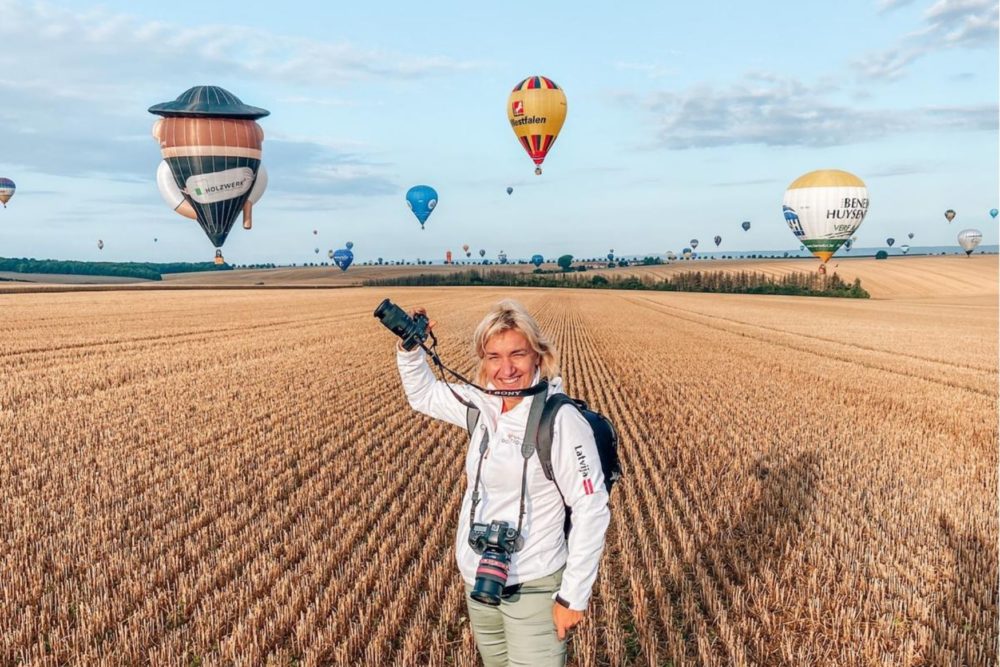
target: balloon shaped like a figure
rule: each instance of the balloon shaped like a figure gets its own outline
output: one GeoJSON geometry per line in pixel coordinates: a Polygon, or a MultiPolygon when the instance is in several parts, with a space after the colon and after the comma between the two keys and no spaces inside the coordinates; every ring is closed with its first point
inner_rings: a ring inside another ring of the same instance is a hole
{"type": "Polygon", "coordinates": [[[426,221],[437,205],[438,201],[438,195],[435,189],[430,186],[424,185],[417,185],[410,188],[406,194],[406,199],[407,205],[421,224],[422,230],[426,221]]]}
{"type": "Polygon", "coordinates": [[[810,172],[793,181],[784,194],[782,210],[785,221],[798,241],[825,264],[863,222],[869,206],[868,191],[863,181],[855,175],[841,170],[829,169],[810,172]]]}
{"type": "Polygon", "coordinates": [[[176,100],[151,106],[149,112],[163,117],[154,124],[152,133],[159,143],[163,160],[157,173],[158,186],[165,201],[181,215],[196,220],[216,248],[222,247],[238,214],[242,212],[244,229],[252,227],[252,206],[262,196],[267,184],[266,173],[261,164],[264,132],[255,121],[270,114],[267,110],[247,105],[231,93],[217,86],[195,86],[184,92],[176,100]]]}
{"type": "Polygon", "coordinates": [[[16,192],[16,186],[13,180],[5,177],[0,177],[0,203],[5,209],[7,204],[16,192]]]}
{"type": "Polygon", "coordinates": [[[748,231],[751,227],[751,222],[749,221],[742,221],[741,226],[744,231],[748,231]]]}
{"type": "Polygon", "coordinates": [[[445,256],[445,263],[448,264],[452,264],[452,252],[451,250],[447,250],[445,256]]]}
{"type": "Polygon", "coordinates": [[[536,268],[540,267],[544,260],[543,256],[539,254],[534,254],[531,258],[531,262],[536,268]]]}
{"type": "Polygon", "coordinates": [[[969,257],[982,240],[982,232],[977,229],[966,229],[959,232],[957,239],[959,244],[969,257]]]}
{"type": "Polygon", "coordinates": [[[944,216],[949,223],[953,221],[957,214],[953,209],[949,209],[945,211],[944,216]]]}
{"type": "Polygon", "coordinates": [[[689,242],[690,245],[692,250],[696,250],[697,246],[698,247],[699,243],[698,239],[691,239],[689,242]]]}
{"type": "Polygon", "coordinates": [[[713,238],[714,242],[717,247],[721,244],[722,240],[722,236],[717,235],[713,238]]]}
{"type": "Polygon", "coordinates": [[[509,186],[506,189],[507,194],[510,195],[512,194],[513,190],[513,188],[509,186]]]}
{"type": "Polygon", "coordinates": [[[334,264],[343,271],[346,271],[353,262],[353,253],[344,247],[343,249],[339,249],[334,252],[333,257],[334,264]]]}
{"type": "Polygon", "coordinates": [[[221,249],[216,249],[215,253],[214,262],[215,265],[221,265],[225,264],[225,260],[222,254],[221,249]]]}
{"type": "Polygon", "coordinates": [[[892,247],[895,243],[895,239],[891,237],[890,237],[885,240],[888,246],[888,247],[892,247]]]}
{"type": "Polygon", "coordinates": [[[536,165],[535,174],[542,174],[541,166],[564,124],[567,108],[566,94],[555,82],[545,77],[536,75],[526,78],[516,85],[508,98],[507,109],[508,118],[512,128],[522,146],[536,165]]]}

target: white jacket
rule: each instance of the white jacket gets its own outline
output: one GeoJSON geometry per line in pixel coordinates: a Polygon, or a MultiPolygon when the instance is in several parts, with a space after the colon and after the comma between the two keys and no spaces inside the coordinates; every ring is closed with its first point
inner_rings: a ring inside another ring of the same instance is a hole
{"type": "MultiPolygon", "coordinates": [[[[551,457],[556,484],[545,478],[537,453],[528,460],[525,515],[522,531],[524,546],[511,557],[507,586],[548,576],[566,565],[558,595],[574,610],[585,611],[597,573],[610,517],[608,496],[593,432],[585,418],[576,409],[560,409],[555,419],[551,457]],[[564,507],[560,489],[572,511],[572,527],[568,546],[564,534],[564,507]]],[[[489,435],[489,445],[483,459],[480,486],[481,499],[476,511],[475,522],[506,521],[512,528],[518,525],[523,459],[520,450],[531,402],[542,396],[524,398],[516,407],[501,415],[502,400],[464,385],[452,384],[454,391],[480,409],[480,418],[466,454],[467,481],[456,537],[456,560],[465,582],[473,586],[480,557],[468,544],[471,495],[480,455],[479,447],[484,429],[489,435]]],[[[422,349],[404,352],[397,348],[397,363],[408,402],[416,411],[466,429],[467,409],[434,374],[422,349]]],[[[548,394],[562,393],[560,377],[550,381],[548,394]]]]}

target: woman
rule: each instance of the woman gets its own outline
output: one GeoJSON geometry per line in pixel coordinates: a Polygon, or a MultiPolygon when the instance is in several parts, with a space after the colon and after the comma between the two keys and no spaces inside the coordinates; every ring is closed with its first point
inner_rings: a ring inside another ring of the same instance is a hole
{"type": "Polygon", "coordinates": [[[516,301],[504,300],[491,309],[475,330],[473,345],[478,364],[476,383],[490,390],[525,390],[548,380],[547,391],[528,396],[492,396],[465,385],[451,385],[436,379],[421,348],[407,352],[397,345],[397,362],[407,400],[415,410],[465,429],[469,403],[480,412],[466,455],[467,481],[456,538],[456,559],[465,584],[470,621],[481,657],[486,665],[564,665],[566,633],[583,619],[597,574],[610,515],[598,451],[590,425],[576,409],[560,409],[555,418],[551,456],[554,480],[547,479],[536,454],[524,461],[521,449],[531,404],[561,391],[557,353],[526,309],[516,301]],[[475,513],[475,524],[502,520],[512,527],[519,525],[524,480],[523,546],[511,555],[507,580],[498,607],[471,599],[481,557],[469,544],[470,510],[475,513]],[[567,540],[564,526],[566,505],[572,509],[572,529],[567,540]],[[473,504],[473,493],[478,487],[477,502],[473,504]]]}

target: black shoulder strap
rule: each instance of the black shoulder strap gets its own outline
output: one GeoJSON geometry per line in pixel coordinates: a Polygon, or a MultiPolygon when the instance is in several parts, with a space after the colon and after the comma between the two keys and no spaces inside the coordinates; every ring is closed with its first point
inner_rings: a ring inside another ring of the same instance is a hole
{"type": "Polygon", "coordinates": [[[537,432],[537,450],[542,468],[546,478],[551,481],[555,480],[551,459],[552,441],[555,417],[559,409],[565,405],[571,405],[579,410],[579,405],[566,394],[559,393],[551,396],[546,400],[537,432]]]}

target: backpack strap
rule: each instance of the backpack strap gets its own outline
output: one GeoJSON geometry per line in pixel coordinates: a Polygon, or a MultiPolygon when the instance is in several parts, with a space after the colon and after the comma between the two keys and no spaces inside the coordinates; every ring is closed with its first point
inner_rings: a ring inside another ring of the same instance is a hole
{"type": "Polygon", "coordinates": [[[552,443],[555,418],[559,409],[565,405],[571,405],[575,408],[580,409],[578,403],[564,393],[551,395],[546,401],[537,432],[537,450],[542,468],[546,478],[551,481],[555,481],[554,472],[551,460],[552,443]]]}
{"type": "Polygon", "coordinates": [[[480,414],[479,409],[473,406],[467,406],[467,429],[471,437],[474,433],[474,430],[478,422],[480,414]]]}

